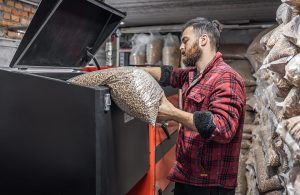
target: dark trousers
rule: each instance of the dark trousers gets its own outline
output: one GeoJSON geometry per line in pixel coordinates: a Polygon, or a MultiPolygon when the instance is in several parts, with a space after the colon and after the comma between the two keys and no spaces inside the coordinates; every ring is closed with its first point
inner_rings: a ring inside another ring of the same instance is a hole
{"type": "Polygon", "coordinates": [[[235,195],[235,189],[228,189],[220,187],[203,187],[193,186],[185,184],[179,183],[175,183],[174,195],[235,195]]]}

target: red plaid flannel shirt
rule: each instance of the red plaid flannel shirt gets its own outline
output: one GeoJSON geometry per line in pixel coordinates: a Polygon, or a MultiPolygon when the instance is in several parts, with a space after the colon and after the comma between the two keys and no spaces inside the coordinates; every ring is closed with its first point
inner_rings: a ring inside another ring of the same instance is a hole
{"type": "Polygon", "coordinates": [[[246,100],[245,89],[242,78],[228,65],[222,60],[222,54],[218,52],[214,58],[199,77],[197,83],[193,86],[191,86],[196,70],[195,68],[187,69],[174,68],[171,72],[169,79],[167,79],[170,85],[176,88],[182,88],[183,94],[183,110],[187,112],[193,113],[197,111],[210,111],[213,117],[213,121],[216,127],[209,138],[205,139],[197,132],[191,130],[183,126],[180,130],[176,145],[176,162],[170,173],[168,178],[172,181],[198,186],[208,187],[209,186],[218,186],[231,189],[235,188],[237,184],[237,177],[239,161],[239,155],[241,143],[246,100]]]}

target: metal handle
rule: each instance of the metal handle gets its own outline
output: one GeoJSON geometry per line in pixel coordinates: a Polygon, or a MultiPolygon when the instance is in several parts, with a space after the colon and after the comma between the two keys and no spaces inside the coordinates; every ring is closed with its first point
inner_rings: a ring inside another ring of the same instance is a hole
{"type": "Polygon", "coordinates": [[[109,111],[110,110],[111,102],[110,94],[105,94],[104,97],[104,111],[109,111]]]}
{"type": "Polygon", "coordinates": [[[162,123],[161,126],[161,127],[166,135],[167,137],[167,139],[171,139],[170,134],[167,127],[166,123],[162,123]]]}

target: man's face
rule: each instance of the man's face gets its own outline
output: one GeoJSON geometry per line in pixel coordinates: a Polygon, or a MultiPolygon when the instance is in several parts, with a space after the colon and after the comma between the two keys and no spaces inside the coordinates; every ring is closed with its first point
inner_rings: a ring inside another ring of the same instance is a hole
{"type": "Polygon", "coordinates": [[[197,61],[199,60],[202,54],[202,50],[199,46],[199,39],[198,39],[193,31],[193,27],[187,27],[182,34],[181,43],[180,49],[183,60],[183,63],[188,67],[192,67],[196,66],[197,61]]]}

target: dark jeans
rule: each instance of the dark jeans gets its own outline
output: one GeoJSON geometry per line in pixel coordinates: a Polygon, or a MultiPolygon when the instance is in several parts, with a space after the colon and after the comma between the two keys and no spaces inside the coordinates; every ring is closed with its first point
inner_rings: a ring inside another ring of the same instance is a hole
{"type": "Polygon", "coordinates": [[[174,195],[235,195],[235,189],[228,189],[220,187],[203,187],[193,186],[185,184],[179,183],[175,183],[174,195]]]}

